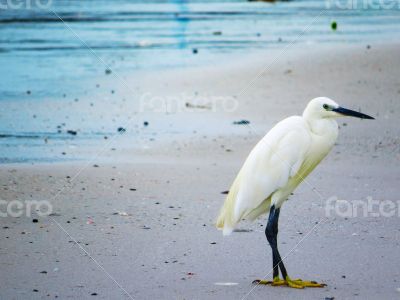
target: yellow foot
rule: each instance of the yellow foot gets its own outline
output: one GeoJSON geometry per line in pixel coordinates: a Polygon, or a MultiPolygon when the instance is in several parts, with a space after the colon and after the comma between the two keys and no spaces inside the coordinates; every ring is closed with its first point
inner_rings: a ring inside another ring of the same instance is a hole
{"type": "Polygon", "coordinates": [[[326,286],[326,284],[320,283],[318,283],[314,281],[306,281],[299,279],[290,279],[287,275],[286,280],[285,280],[278,278],[280,277],[276,277],[272,280],[274,281],[264,280],[260,280],[258,279],[253,281],[253,284],[258,284],[276,286],[287,286],[292,288],[303,289],[306,287],[316,287],[320,288],[326,286]]]}
{"type": "Polygon", "coordinates": [[[288,286],[294,288],[302,289],[305,287],[312,287],[321,288],[326,286],[326,284],[322,283],[318,283],[314,281],[307,281],[299,279],[290,279],[287,275],[286,281],[288,286]]]}

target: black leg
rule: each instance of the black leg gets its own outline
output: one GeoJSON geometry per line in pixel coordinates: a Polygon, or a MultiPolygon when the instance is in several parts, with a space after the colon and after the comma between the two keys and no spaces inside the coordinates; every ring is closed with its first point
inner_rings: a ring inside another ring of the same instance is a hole
{"type": "Polygon", "coordinates": [[[322,283],[318,283],[314,281],[306,281],[299,279],[291,280],[288,275],[285,267],[278,250],[277,242],[278,228],[278,224],[280,209],[274,206],[271,206],[269,215],[268,219],[268,223],[266,227],[265,232],[267,239],[272,249],[273,265],[273,281],[264,280],[256,280],[252,283],[261,284],[270,284],[273,286],[287,286],[293,288],[302,289],[306,287],[317,287],[321,288],[327,285],[322,283]],[[279,279],[279,269],[281,273],[283,278],[284,279],[279,279]]]}
{"type": "Polygon", "coordinates": [[[267,226],[265,232],[267,239],[272,249],[273,263],[273,278],[279,277],[279,271],[278,267],[280,268],[284,281],[287,277],[287,272],[280,255],[277,245],[278,225],[279,215],[280,209],[278,208],[276,209],[274,205],[270,209],[270,211],[267,226]]]}

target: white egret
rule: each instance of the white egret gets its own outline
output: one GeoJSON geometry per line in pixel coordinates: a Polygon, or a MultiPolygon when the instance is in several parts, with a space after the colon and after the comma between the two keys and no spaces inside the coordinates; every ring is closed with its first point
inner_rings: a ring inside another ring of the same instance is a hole
{"type": "Polygon", "coordinates": [[[322,287],[326,285],[312,281],[294,280],[289,277],[277,248],[278,220],[281,206],[293,191],[331,150],[338,136],[338,125],[334,118],[345,116],[351,116],[363,119],[374,119],[373,117],[351,110],[340,107],[337,103],[327,97],[319,97],[310,101],[301,116],[291,116],[276,124],[258,143],[250,153],[243,165],[232,185],[217,220],[217,227],[223,230],[224,235],[230,234],[238,222],[244,218],[252,220],[269,211],[268,221],[265,232],[268,241],[272,249],[273,267],[273,281],[255,280],[260,284],[270,284],[276,286],[286,285],[293,288],[316,287],[322,287]],[[283,279],[279,278],[279,268],[283,279]]]}

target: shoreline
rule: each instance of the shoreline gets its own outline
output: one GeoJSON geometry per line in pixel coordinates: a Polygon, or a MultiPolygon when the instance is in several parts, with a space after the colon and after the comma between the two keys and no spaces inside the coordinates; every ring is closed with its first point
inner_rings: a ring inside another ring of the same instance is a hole
{"type": "Polygon", "coordinates": [[[40,138],[2,138],[3,162],[7,164],[27,159],[26,163],[84,161],[89,159],[101,149],[103,158],[112,157],[118,158],[121,153],[110,153],[121,147],[125,153],[143,153],[154,148],[173,147],[178,144],[211,138],[248,135],[260,137],[278,121],[289,115],[301,114],[305,104],[312,98],[324,95],[356,109],[360,107],[373,114],[389,117],[393,114],[380,105],[378,99],[380,91],[367,93],[368,85],[385,86],[386,76],[395,84],[396,69],[390,65],[400,44],[377,43],[369,46],[359,44],[349,46],[335,47],[334,54],[328,45],[317,47],[311,46],[278,51],[266,58],[251,56],[235,63],[170,71],[144,72],[131,76],[123,74],[124,82],[114,79],[106,83],[96,80],[101,87],[101,97],[94,99],[90,97],[53,102],[49,100],[28,102],[23,104],[25,114],[18,114],[14,118],[12,113],[21,109],[21,102],[4,103],[2,110],[3,124],[10,123],[9,128],[15,128],[16,133],[26,134],[29,125],[30,133],[40,138]],[[354,69],[344,70],[343,65],[356,64],[354,69]],[[250,121],[249,125],[233,125],[243,120],[250,121]],[[382,65],[386,72],[378,71],[373,65],[382,65]],[[116,91],[112,96],[107,96],[106,91],[116,91]],[[118,128],[123,128],[126,132],[118,133],[118,128]],[[375,79],[367,74],[371,72],[375,74],[375,79]],[[67,134],[70,129],[77,135],[67,134]],[[11,155],[11,161],[6,160],[7,155],[11,155]]]}

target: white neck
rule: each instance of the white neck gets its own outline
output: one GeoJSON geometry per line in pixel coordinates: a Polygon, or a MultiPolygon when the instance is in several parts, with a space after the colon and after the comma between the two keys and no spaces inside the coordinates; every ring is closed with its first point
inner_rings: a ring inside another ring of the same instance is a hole
{"type": "Polygon", "coordinates": [[[307,122],[309,125],[312,132],[317,135],[329,136],[332,138],[336,139],[338,132],[338,125],[335,119],[331,118],[327,118],[313,117],[312,118],[310,114],[305,113],[304,112],[303,117],[307,122]]]}

